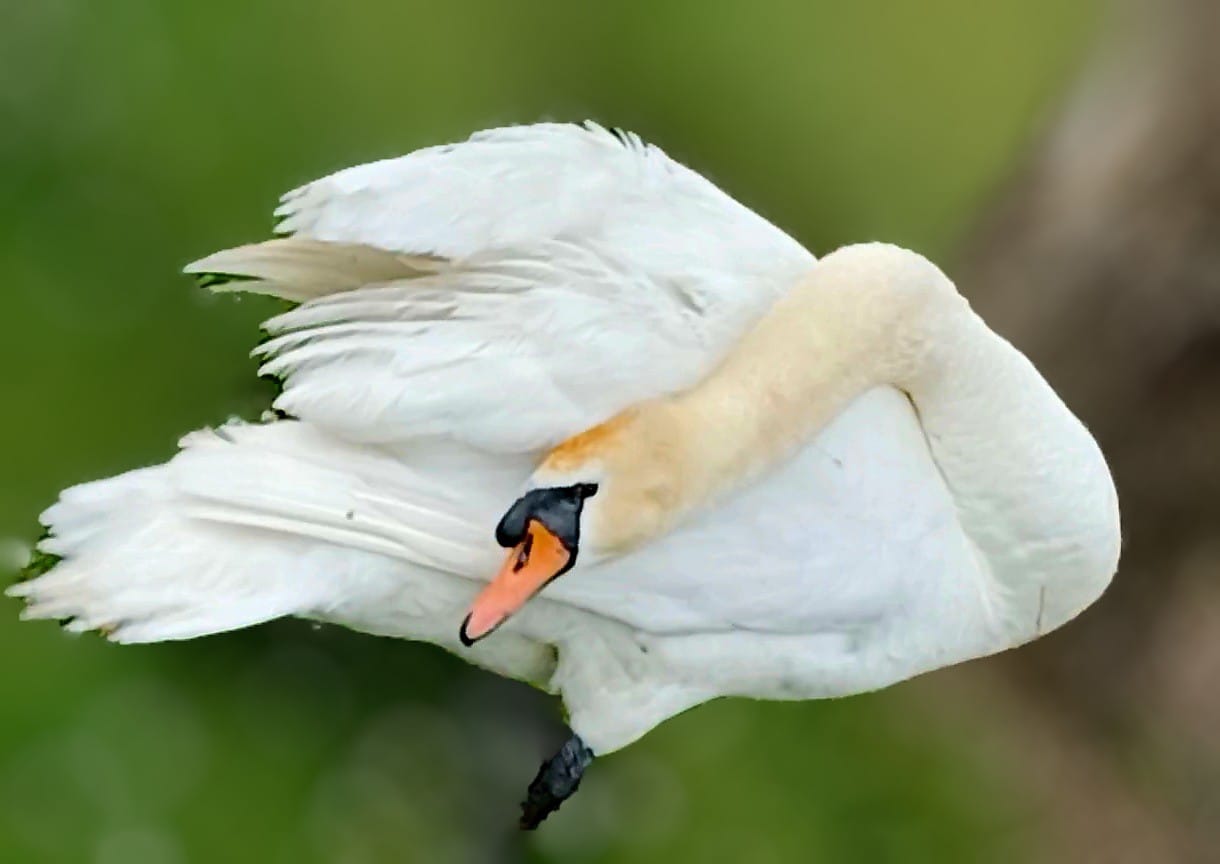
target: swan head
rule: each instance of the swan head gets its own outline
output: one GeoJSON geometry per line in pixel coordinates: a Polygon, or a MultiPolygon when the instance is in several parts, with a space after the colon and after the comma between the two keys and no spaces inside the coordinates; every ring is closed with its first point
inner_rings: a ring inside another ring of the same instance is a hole
{"type": "Polygon", "coordinates": [[[691,475],[681,469],[688,460],[678,413],[665,400],[640,405],[564,442],[546,457],[527,483],[527,491],[508,508],[496,528],[496,541],[509,551],[499,572],[474,601],[459,631],[461,641],[468,646],[491,633],[544,587],[579,564],[585,566],[611,556],[621,554],[666,531],[683,509],[681,502],[690,494],[684,483],[691,475]]]}

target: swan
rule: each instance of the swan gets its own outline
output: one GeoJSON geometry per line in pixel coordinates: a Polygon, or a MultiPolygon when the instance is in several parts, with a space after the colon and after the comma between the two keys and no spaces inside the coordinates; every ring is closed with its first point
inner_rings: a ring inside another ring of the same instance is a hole
{"type": "Polygon", "coordinates": [[[562,697],[573,736],[529,784],[521,824],[533,828],[572,793],[593,757],[623,748],[669,717],[718,696],[806,700],[860,693],[1027,642],[1067,622],[1100,596],[1118,566],[1120,531],[1116,491],[1100,448],[1031,363],[978,317],[941,271],[917,253],[878,243],[847,246],[818,260],[795,240],[638,136],[594,124],[543,124],[480,131],[466,141],[346,169],[283,196],[275,239],[212,254],[185,268],[215,288],[270,294],[298,304],[265,323],[261,373],[282,380],[273,416],[188,433],[169,462],[67,489],[40,519],[47,529],[26,579],[8,590],[25,601],[23,618],[60,619],[70,631],[95,630],[123,644],[191,638],[294,615],[371,633],[432,642],[497,673],[530,682],[562,697]]]}

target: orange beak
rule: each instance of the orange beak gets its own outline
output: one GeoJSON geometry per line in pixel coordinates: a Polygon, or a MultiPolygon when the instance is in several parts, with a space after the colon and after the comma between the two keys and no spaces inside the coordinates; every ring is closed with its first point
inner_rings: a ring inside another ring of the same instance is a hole
{"type": "Polygon", "coordinates": [[[461,626],[459,636],[464,645],[469,646],[491,633],[551,581],[565,571],[573,556],[553,532],[536,519],[529,519],[525,539],[511,550],[499,573],[477,596],[461,626]]]}

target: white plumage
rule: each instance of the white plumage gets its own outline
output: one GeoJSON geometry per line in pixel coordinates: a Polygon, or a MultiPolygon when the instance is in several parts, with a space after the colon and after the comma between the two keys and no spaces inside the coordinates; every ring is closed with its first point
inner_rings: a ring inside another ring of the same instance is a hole
{"type": "MultiPolygon", "coordinates": [[[[368,266],[359,254],[335,261],[335,268],[363,274],[386,261],[383,251],[441,256],[449,261],[431,278],[380,273],[359,292],[334,293],[268,322],[271,332],[285,334],[260,349],[269,359],[264,369],[287,378],[276,407],[356,440],[386,442],[449,434],[481,448],[514,452],[551,446],[638,400],[690,386],[711,368],[739,333],[814,262],[800,245],[701,177],[633,136],[562,123],[480,132],[461,145],[428,148],[403,157],[348,169],[285,195],[278,229],[297,238],[371,247],[368,266]]],[[[204,258],[187,271],[265,275],[249,265],[256,253],[248,247],[204,258]]],[[[277,279],[300,279],[293,265],[278,261],[277,279]]],[[[312,270],[315,245],[301,247],[312,270]]],[[[351,285],[336,278],[336,292],[351,285]]]]}
{"type": "MultiPolygon", "coordinates": [[[[969,370],[950,403],[931,387],[925,404],[909,390],[871,384],[815,425],[797,449],[757,457],[769,470],[725,477],[726,494],[709,497],[660,537],[622,554],[597,549],[595,527],[581,565],[556,581],[493,636],[468,649],[458,644],[458,623],[502,556],[491,531],[552,447],[634,405],[697,387],[739,347],[743,335],[810,273],[832,273],[790,237],[636,136],[587,125],[546,124],[480,132],[468,141],[342,171],[287,194],[277,212],[282,239],[216,253],[187,270],[248,277],[222,287],[282,295],[302,305],[269,321],[263,368],[285,382],[275,406],[296,419],[192,432],[171,462],[67,490],[42,518],[51,531],[39,549],[64,559],[50,571],[10,590],[28,599],[26,617],[70,619],[71,629],[100,629],[119,642],[188,638],[293,614],[341,623],[370,632],[434,642],[504,674],[532,681],[564,696],[574,729],[599,753],[623,746],[675,712],[720,694],[806,699],[857,692],[1026,641],[1069,619],[1102,591],[1115,567],[1118,524],[1112,483],[1094,443],[1022,357],[988,331],[959,344],[969,370]]],[[[807,348],[786,334],[773,339],[773,379],[758,399],[799,392],[801,376],[849,377],[827,328],[807,348]]],[[[910,275],[885,247],[856,247],[885,270],[885,290],[910,275]]],[[[691,451],[735,433],[689,421],[691,451]]],[[[788,411],[781,398],[742,411],[788,411]]]]}

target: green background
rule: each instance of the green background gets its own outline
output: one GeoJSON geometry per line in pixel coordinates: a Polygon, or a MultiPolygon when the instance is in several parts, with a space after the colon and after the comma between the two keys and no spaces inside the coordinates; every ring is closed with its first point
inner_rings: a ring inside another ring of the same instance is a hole
{"type": "MultiPolygon", "coordinates": [[[[0,553],[11,570],[37,533],[36,517],[63,486],[168,458],[179,433],[235,415],[257,417],[272,392],[247,355],[269,301],[208,295],[177,273],[185,262],[215,249],[266,236],[277,194],[331,170],[507,123],[586,117],[636,130],[821,252],[845,242],[879,238],[911,246],[951,266],[966,228],[1008,173],[1078,65],[1097,25],[1096,4],[1029,0],[841,3],[473,3],[48,0],[0,7],[0,360],[6,408],[0,430],[0,553]]],[[[181,862],[708,861],[928,862],[1038,860],[1040,815],[980,741],[988,706],[962,705],[951,728],[927,720],[919,683],[841,702],[782,704],[719,701],[672,720],[628,750],[597,763],[581,793],[540,833],[523,841],[511,831],[515,801],[558,732],[554,706],[543,695],[473,670],[437,649],[286,622],[190,643],[123,648],[17,620],[18,603],[4,600],[0,626],[0,861],[177,864],[181,862]]]]}

